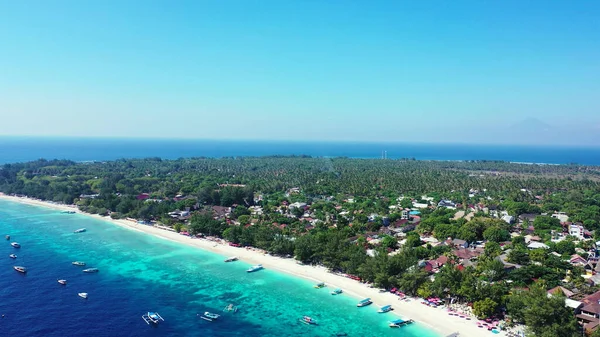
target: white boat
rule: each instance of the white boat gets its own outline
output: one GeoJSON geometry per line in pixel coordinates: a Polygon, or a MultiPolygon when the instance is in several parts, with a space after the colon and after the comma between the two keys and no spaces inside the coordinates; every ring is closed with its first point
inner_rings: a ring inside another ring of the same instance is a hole
{"type": "Polygon", "coordinates": [[[367,299],[364,299],[358,302],[357,307],[364,307],[369,305],[373,303],[372,302],[370,298],[365,298],[367,299]]]}
{"type": "Polygon", "coordinates": [[[86,228],[82,228],[75,230],[74,233],[81,233],[86,231],[86,228]]]}
{"type": "Polygon", "coordinates": [[[247,270],[248,273],[255,272],[260,270],[264,268],[263,267],[262,264],[257,264],[259,265],[255,265],[251,267],[247,270]]]}
{"type": "Polygon", "coordinates": [[[15,248],[19,248],[22,246],[17,242],[12,242],[11,245],[12,246],[15,248]]]}
{"type": "Polygon", "coordinates": [[[393,310],[392,306],[391,305],[387,305],[382,307],[378,310],[378,313],[385,313],[393,310]]]}
{"type": "Polygon", "coordinates": [[[66,285],[67,283],[68,282],[64,279],[61,279],[57,280],[58,283],[62,285],[66,285]]]}
{"type": "Polygon", "coordinates": [[[87,268],[89,269],[84,269],[83,272],[86,273],[95,273],[99,272],[99,269],[97,268],[87,268]]]}
{"type": "Polygon", "coordinates": [[[13,268],[17,271],[21,273],[27,273],[27,269],[25,267],[21,266],[14,266],[13,268]]]}
{"type": "Polygon", "coordinates": [[[13,259],[16,259],[17,257],[18,256],[14,254],[10,254],[9,257],[13,259]]]}
{"type": "Polygon", "coordinates": [[[158,312],[149,312],[146,314],[142,315],[143,320],[149,325],[152,323],[153,324],[157,324],[161,321],[164,321],[164,319],[160,316],[158,312]]]}
{"type": "Polygon", "coordinates": [[[230,257],[224,260],[224,262],[230,262],[237,261],[238,259],[238,257],[234,256],[235,257],[230,257]]]}
{"type": "Polygon", "coordinates": [[[85,262],[81,261],[76,261],[72,262],[73,265],[80,266],[85,266],[86,264],[85,262]]]}
{"type": "Polygon", "coordinates": [[[88,293],[85,293],[81,292],[83,293],[78,293],[78,296],[83,297],[81,298],[87,299],[88,295],[88,293]]]}
{"type": "Polygon", "coordinates": [[[338,295],[342,293],[344,291],[340,288],[338,288],[330,292],[332,296],[333,295],[338,295]]]}
{"type": "Polygon", "coordinates": [[[200,317],[201,318],[208,321],[213,321],[219,318],[220,316],[220,315],[208,312],[205,312],[201,315],[199,315],[200,317]]]}

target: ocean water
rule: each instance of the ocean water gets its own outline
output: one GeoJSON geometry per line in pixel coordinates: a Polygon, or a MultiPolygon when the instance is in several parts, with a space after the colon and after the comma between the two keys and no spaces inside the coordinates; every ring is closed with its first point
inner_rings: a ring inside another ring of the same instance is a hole
{"type": "Polygon", "coordinates": [[[418,323],[399,329],[388,329],[386,321],[397,318],[391,314],[378,314],[376,305],[360,309],[355,307],[357,300],[346,295],[331,296],[328,288],[314,289],[311,282],[268,270],[249,274],[244,271],[250,266],[242,261],[224,264],[222,256],[122,228],[103,221],[76,214],[71,216],[54,210],[0,200],[0,315],[0,335],[35,336],[254,336],[330,336],[343,331],[350,336],[375,337],[382,336],[433,337],[439,335],[418,323]],[[167,320],[156,327],[149,326],[140,318],[146,311],[157,311],[167,320]],[[88,267],[97,267],[101,271],[95,275],[82,273],[83,268],[71,265],[74,260],[86,261],[88,267]],[[223,314],[217,322],[206,322],[196,315],[205,311],[223,314]],[[312,316],[320,323],[316,326],[308,326],[297,321],[304,315],[312,316]],[[240,307],[237,314],[222,313],[222,309],[231,302],[240,307]],[[25,276],[13,270],[12,265],[23,265],[29,269],[25,276]],[[89,292],[88,300],[77,297],[79,292],[89,292]],[[11,241],[19,242],[23,248],[17,249],[10,246],[11,241]],[[89,230],[75,235],[73,230],[84,227],[89,230]],[[69,280],[65,287],[56,282],[61,278],[69,280]],[[16,260],[8,258],[11,253],[19,255],[16,260]],[[12,235],[10,241],[3,240],[6,234],[12,235]]]}
{"type": "Polygon", "coordinates": [[[254,141],[195,140],[129,139],[57,138],[0,137],[0,163],[20,162],[34,160],[41,158],[50,159],[68,159],[76,161],[96,161],[129,158],[159,157],[165,159],[175,159],[183,157],[265,156],[272,155],[305,155],[329,157],[343,156],[357,158],[381,158],[383,151],[387,151],[387,158],[415,158],[421,160],[497,160],[518,162],[563,164],[574,163],[589,165],[600,165],[600,147],[533,146],[499,145],[430,144],[386,143],[328,142],[254,141]]]}

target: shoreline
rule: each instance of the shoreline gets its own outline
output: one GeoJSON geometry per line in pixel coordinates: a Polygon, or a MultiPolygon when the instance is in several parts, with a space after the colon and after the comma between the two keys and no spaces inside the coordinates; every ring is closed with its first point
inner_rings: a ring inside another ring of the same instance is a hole
{"type": "MultiPolygon", "coordinates": [[[[136,231],[156,237],[211,252],[225,257],[237,256],[241,261],[252,264],[262,264],[265,268],[315,282],[324,282],[329,289],[341,288],[346,294],[359,300],[368,297],[372,299],[374,305],[379,307],[390,304],[394,307],[393,314],[404,319],[412,319],[420,325],[435,332],[441,337],[458,332],[460,337],[471,336],[480,336],[484,330],[476,326],[477,319],[467,320],[448,315],[446,310],[442,308],[434,308],[422,305],[420,299],[411,298],[410,302],[398,301],[399,297],[388,292],[382,293],[377,289],[338,274],[331,273],[323,267],[299,264],[295,259],[278,257],[267,254],[257,248],[241,248],[230,246],[224,240],[218,239],[213,240],[205,238],[200,239],[182,235],[178,233],[143,224],[128,220],[117,220],[106,217],[80,212],[75,205],[66,205],[24,197],[10,196],[0,193],[0,200],[53,209],[60,211],[75,211],[81,215],[106,221],[123,228],[136,231]]],[[[498,336],[506,335],[505,331],[501,331],[498,336]]]]}

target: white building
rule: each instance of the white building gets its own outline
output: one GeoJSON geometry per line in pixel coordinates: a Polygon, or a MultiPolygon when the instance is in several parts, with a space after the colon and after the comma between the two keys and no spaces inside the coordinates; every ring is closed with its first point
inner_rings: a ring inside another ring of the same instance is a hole
{"type": "Polygon", "coordinates": [[[584,232],[585,228],[581,225],[571,224],[569,227],[569,235],[576,237],[581,240],[585,239],[584,238],[584,232]]]}
{"type": "Polygon", "coordinates": [[[559,219],[560,222],[567,222],[569,217],[563,212],[559,212],[551,215],[553,216],[551,217],[558,219],[559,219]]]}

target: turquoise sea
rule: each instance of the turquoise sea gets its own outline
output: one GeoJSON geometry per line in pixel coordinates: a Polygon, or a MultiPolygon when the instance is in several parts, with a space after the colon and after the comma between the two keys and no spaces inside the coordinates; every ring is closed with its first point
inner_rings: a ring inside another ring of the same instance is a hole
{"type": "Polygon", "coordinates": [[[380,336],[433,337],[438,335],[418,323],[399,329],[388,329],[387,321],[398,317],[391,314],[378,314],[376,306],[356,308],[357,299],[345,295],[331,296],[328,288],[313,289],[313,283],[269,270],[249,274],[244,271],[250,266],[242,261],[225,264],[222,256],[119,227],[108,222],[79,215],[62,214],[54,210],[0,200],[0,314],[4,315],[0,320],[0,335],[37,336],[331,336],[344,331],[349,336],[375,337],[380,336]],[[149,326],[140,318],[146,311],[157,311],[167,320],[156,327],[149,326]],[[82,268],[70,264],[76,260],[86,261],[88,267],[97,267],[101,271],[95,275],[82,273],[82,268]],[[196,315],[205,311],[223,314],[217,322],[206,322],[196,315]],[[297,321],[304,315],[309,315],[320,323],[316,326],[308,326],[297,321]],[[240,307],[237,314],[222,313],[222,309],[231,302],[240,307]],[[25,276],[13,270],[15,264],[29,268],[25,276]],[[77,297],[79,292],[89,292],[88,300],[77,297]],[[11,248],[11,241],[16,241],[23,246],[19,249],[11,248]],[[88,232],[76,234],[72,230],[86,227],[88,232]],[[69,280],[65,287],[56,282],[61,278],[69,280]],[[10,242],[3,239],[6,234],[12,235],[10,242]],[[8,258],[11,253],[17,254],[17,260],[8,258]]]}

